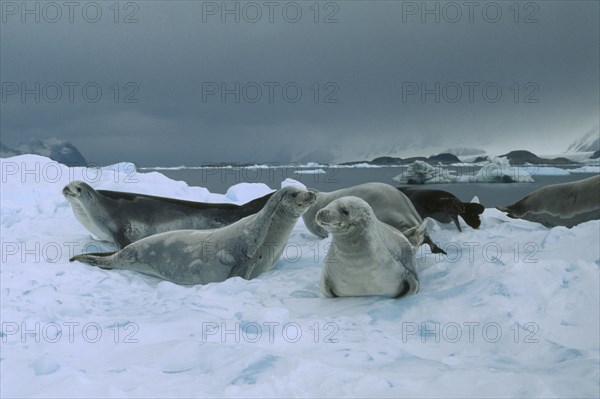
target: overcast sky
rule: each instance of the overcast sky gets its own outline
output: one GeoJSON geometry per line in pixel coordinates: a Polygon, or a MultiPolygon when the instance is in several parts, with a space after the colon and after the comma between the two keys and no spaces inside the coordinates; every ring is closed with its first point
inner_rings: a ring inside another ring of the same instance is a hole
{"type": "Polygon", "coordinates": [[[280,162],[345,160],[382,155],[430,155],[452,147],[479,147],[493,153],[526,148],[539,154],[560,153],[575,139],[599,127],[599,1],[465,2],[340,1],[336,2],[228,2],[225,11],[223,2],[167,1],[120,2],[84,2],[69,6],[62,2],[1,2],[0,59],[2,90],[0,123],[2,144],[13,146],[24,139],[55,137],[71,141],[90,162],[102,164],[129,160],[141,165],[199,165],[205,162],[280,162]]]}

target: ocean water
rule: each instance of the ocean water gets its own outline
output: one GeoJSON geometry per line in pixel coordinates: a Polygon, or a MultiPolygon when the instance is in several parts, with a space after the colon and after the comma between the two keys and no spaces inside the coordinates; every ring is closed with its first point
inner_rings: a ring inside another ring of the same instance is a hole
{"type": "MultiPolygon", "coordinates": [[[[392,179],[407,170],[401,167],[355,168],[322,167],[316,168],[282,167],[260,169],[256,168],[239,167],[241,168],[190,168],[170,170],[156,170],[171,179],[184,181],[191,186],[205,187],[212,193],[225,193],[229,187],[239,183],[263,183],[274,189],[279,188],[281,182],[287,178],[291,178],[301,182],[308,187],[327,192],[369,182],[380,182],[400,186],[392,179]],[[302,170],[316,170],[320,169],[326,173],[295,173],[302,170]]],[[[547,185],[580,180],[595,175],[591,173],[579,173],[567,175],[544,175],[540,169],[535,169],[526,170],[534,179],[534,183],[459,183],[414,185],[423,188],[444,190],[452,193],[464,201],[469,201],[476,195],[482,204],[487,207],[501,206],[511,204],[533,191],[547,185]]],[[[475,174],[480,168],[469,166],[467,167],[449,167],[458,174],[475,174]]],[[[142,172],[152,171],[154,169],[146,169],[142,172]]]]}

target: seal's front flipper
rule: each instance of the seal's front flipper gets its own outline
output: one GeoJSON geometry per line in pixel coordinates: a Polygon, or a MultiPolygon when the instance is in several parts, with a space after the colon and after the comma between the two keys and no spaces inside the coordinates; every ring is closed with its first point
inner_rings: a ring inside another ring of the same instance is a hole
{"type": "Polygon", "coordinates": [[[329,298],[335,298],[339,296],[335,294],[335,293],[332,288],[329,280],[324,272],[322,272],[321,285],[321,289],[324,295],[329,298]]]}
{"type": "Polygon", "coordinates": [[[426,235],[424,243],[429,245],[427,246],[429,246],[432,253],[441,253],[445,255],[447,255],[447,253],[442,249],[434,243],[429,235],[426,235]]]}
{"type": "Polygon", "coordinates": [[[451,216],[451,218],[457,228],[459,232],[463,232],[462,231],[459,220],[457,216],[451,216]]]}

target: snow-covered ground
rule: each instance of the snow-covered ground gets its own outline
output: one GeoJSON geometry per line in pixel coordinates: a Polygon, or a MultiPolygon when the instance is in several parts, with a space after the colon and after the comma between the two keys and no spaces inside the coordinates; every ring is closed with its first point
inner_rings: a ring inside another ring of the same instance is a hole
{"type": "Polygon", "coordinates": [[[448,251],[448,256],[435,256],[422,247],[418,259],[421,292],[400,300],[377,297],[325,299],[319,291],[321,265],[329,242],[312,236],[300,220],[293,231],[284,255],[272,270],[249,282],[238,278],[204,286],[185,287],[127,271],[107,271],[67,261],[71,255],[100,246],[76,220],[60,191],[67,182],[82,178],[96,188],[141,192],[200,201],[244,202],[271,190],[263,184],[239,184],[222,195],[166,178],[158,173],[136,173],[128,163],[97,170],[65,167],[39,156],[21,156],[2,160],[1,221],[2,234],[1,295],[2,346],[1,359],[1,397],[214,397],[218,396],[393,397],[599,397],[600,221],[591,221],[570,229],[559,227],[551,229],[526,221],[510,219],[494,209],[485,209],[479,231],[465,226],[462,234],[452,226],[430,222],[430,235],[448,251]]]}

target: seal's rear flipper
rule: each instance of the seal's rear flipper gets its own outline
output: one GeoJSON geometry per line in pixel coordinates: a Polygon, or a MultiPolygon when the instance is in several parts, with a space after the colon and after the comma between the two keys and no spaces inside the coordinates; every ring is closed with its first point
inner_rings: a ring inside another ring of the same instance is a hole
{"type": "Polygon", "coordinates": [[[407,276],[407,279],[403,280],[399,289],[398,293],[395,297],[396,299],[404,297],[408,295],[415,294],[419,291],[419,282],[417,278],[412,273],[407,276]]]}
{"type": "Polygon", "coordinates": [[[480,228],[481,222],[479,215],[483,213],[485,209],[483,205],[476,203],[465,203],[465,212],[461,216],[469,226],[475,229],[480,228]]]}
{"type": "Polygon", "coordinates": [[[117,252],[107,252],[105,253],[90,253],[78,255],[73,257],[69,260],[70,262],[77,261],[105,269],[112,269],[113,260],[108,258],[117,252]]]}
{"type": "Polygon", "coordinates": [[[441,253],[447,255],[447,253],[442,249],[434,243],[429,235],[426,235],[424,242],[426,244],[429,246],[432,253],[441,253]]]}

